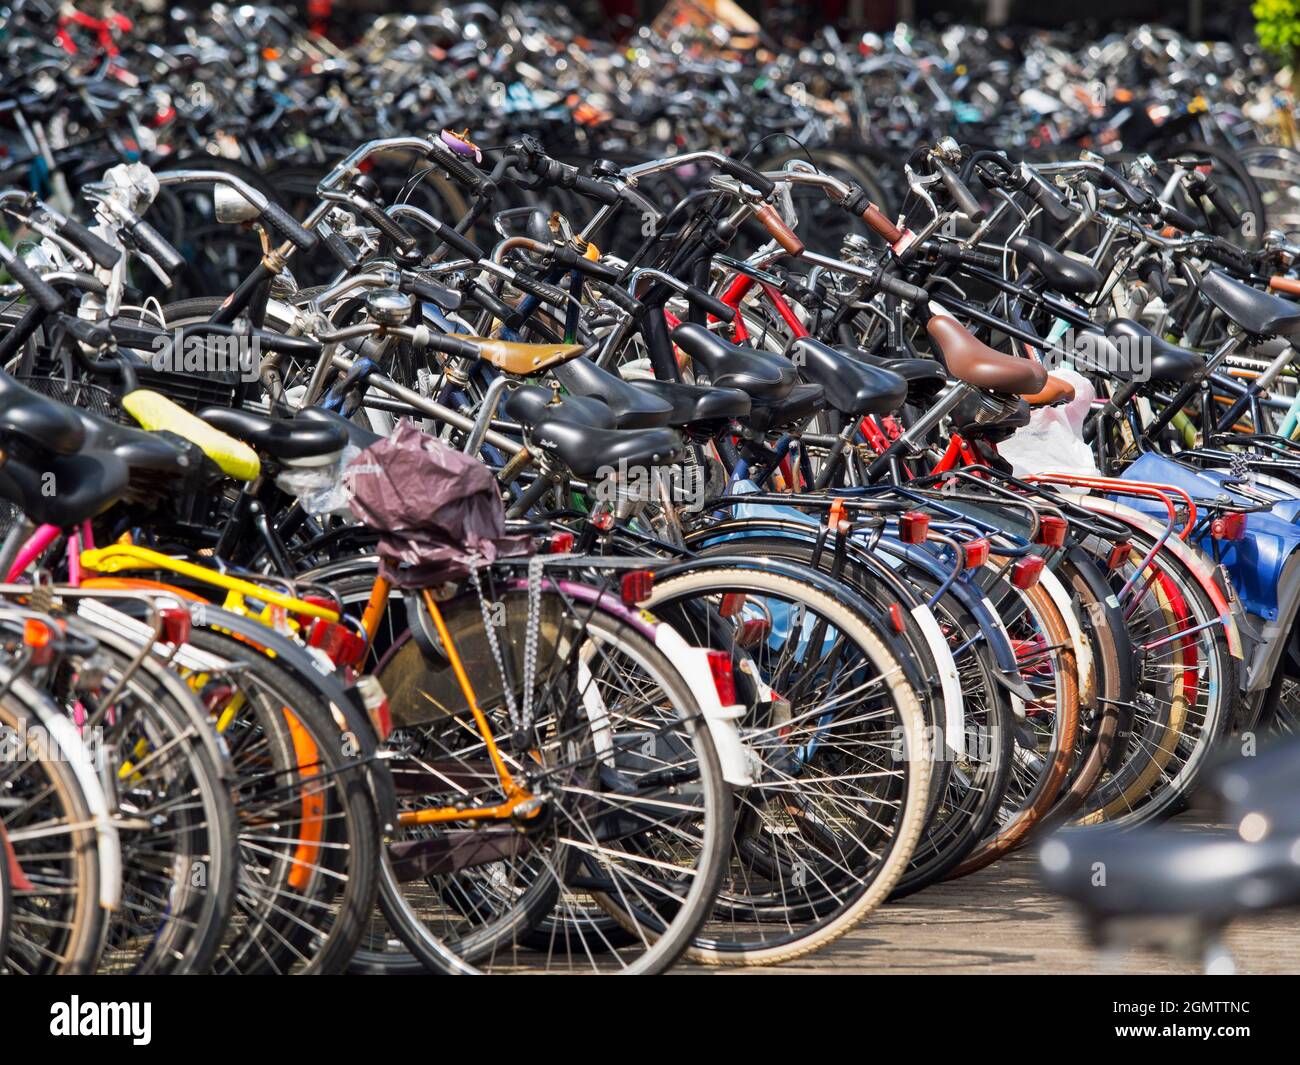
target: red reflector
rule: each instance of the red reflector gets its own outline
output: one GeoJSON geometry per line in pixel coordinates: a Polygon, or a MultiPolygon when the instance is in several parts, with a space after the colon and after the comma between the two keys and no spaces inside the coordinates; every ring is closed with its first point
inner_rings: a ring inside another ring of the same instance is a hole
{"type": "Polygon", "coordinates": [[[548,552],[552,554],[566,554],[573,550],[575,539],[574,534],[568,531],[556,533],[551,539],[548,548],[548,552]]]}
{"type": "Polygon", "coordinates": [[[1034,586],[1038,581],[1044,566],[1044,560],[1041,556],[1031,555],[1017,560],[1011,567],[1010,579],[1013,586],[1022,590],[1026,590],[1034,586]]]}
{"type": "Polygon", "coordinates": [[[1211,524],[1211,534],[1213,539],[1225,541],[1239,541],[1245,538],[1247,514],[1240,512],[1234,512],[1215,519],[1211,524]]]}
{"type": "Polygon", "coordinates": [[[743,609],[745,601],[745,595],[742,593],[728,593],[723,595],[719,609],[719,611],[722,617],[734,617],[743,609]]]}
{"type": "Polygon", "coordinates": [[[613,512],[607,510],[595,515],[590,519],[597,529],[603,531],[607,531],[613,527],[615,520],[613,512]]]}
{"type": "Polygon", "coordinates": [[[187,609],[179,607],[166,608],[161,611],[162,627],[162,635],[167,642],[178,647],[188,642],[191,634],[191,615],[187,609]]]}
{"type": "Polygon", "coordinates": [[[930,520],[930,515],[922,512],[913,511],[902,514],[899,520],[899,536],[903,543],[916,544],[923,543],[927,539],[930,520]]]}
{"type": "Polygon", "coordinates": [[[707,652],[710,668],[717,693],[722,705],[728,706],[736,704],[736,693],[732,659],[729,652],[717,650],[711,650],[707,652]]]}
{"type": "Polygon", "coordinates": [[[1035,541],[1045,546],[1059,547],[1064,544],[1069,523],[1062,517],[1055,515],[1042,515],[1035,541]]]}
{"type": "Polygon", "coordinates": [[[627,572],[622,578],[621,583],[620,596],[623,603],[628,606],[632,606],[649,599],[653,589],[654,576],[652,572],[643,570],[627,572]]]}
{"type": "Polygon", "coordinates": [[[1131,546],[1128,541],[1121,541],[1113,546],[1110,551],[1107,562],[1108,569],[1112,570],[1116,570],[1123,566],[1130,556],[1131,552],[1131,546]]]}
{"type": "Polygon", "coordinates": [[[771,626],[767,619],[761,618],[754,618],[743,621],[736,632],[736,643],[740,646],[748,648],[756,646],[767,638],[771,626]]]}
{"type": "Polygon", "coordinates": [[[964,565],[966,569],[977,569],[983,566],[988,560],[991,550],[991,546],[988,540],[981,537],[970,541],[963,545],[964,565]]]}
{"type": "Polygon", "coordinates": [[[903,612],[900,603],[895,602],[890,605],[889,610],[890,615],[893,626],[898,633],[903,634],[905,627],[903,612]]]}
{"type": "Polygon", "coordinates": [[[321,648],[337,666],[352,666],[358,664],[364,656],[367,641],[344,625],[317,618],[313,620],[308,637],[309,646],[321,648]]]}

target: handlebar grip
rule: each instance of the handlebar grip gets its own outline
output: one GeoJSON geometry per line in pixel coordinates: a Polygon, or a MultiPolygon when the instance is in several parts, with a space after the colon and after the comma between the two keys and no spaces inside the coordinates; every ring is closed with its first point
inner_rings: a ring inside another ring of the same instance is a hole
{"type": "Polygon", "coordinates": [[[1300,280],[1280,275],[1272,275],[1269,280],[1269,288],[1275,291],[1287,294],[1293,296],[1300,296],[1300,280]]]}
{"type": "Polygon", "coordinates": [[[1023,163],[1020,168],[1021,176],[1024,181],[1023,190],[1051,219],[1059,224],[1069,223],[1074,217],[1073,213],[1067,206],[1056,188],[1023,163]]]}
{"type": "Polygon", "coordinates": [[[893,245],[903,238],[903,232],[872,202],[861,212],[861,217],[868,226],[888,243],[893,245]]]}
{"type": "Polygon", "coordinates": [[[549,303],[561,306],[567,305],[569,298],[568,294],[558,287],[523,274],[516,272],[510,282],[516,288],[549,303]]]}
{"type": "Polygon", "coordinates": [[[470,239],[453,227],[440,222],[437,231],[437,236],[446,244],[466,257],[477,262],[486,257],[486,253],[470,239]]]}
{"type": "Polygon", "coordinates": [[[1181,211],[1176,208],[1166,204],[1162,204],[1159,211],[1161,218],[1178,229],[1189,234],[1195,234],[1200,228],[1197,222],[1181,211]]]}
{"type": "Polygon", "coordinates": [[[1100,182],[1108,188],[1119,193],[1133,208],[1141,208],[1147,205],[1150,199],[1149,194],[1113,171],[1108,168],[1103,168],[1098,175],[1100,182]]]}
{"type": "Polygon", "coordinates": [[[482,357],[482,348],[474,342],[439,333],[432,333],[428,343],[428,347],[448,355],[461,358],[477,359],[482,357]]]}
{"type": "Polygon", "coordinates": [[[64,306],[64,300],[57,290],[43,280],[36,271],[25,263],[19,256],[4,245],[0,245],[0,263],[13,279],[19,284],[35,303],[48,312],[57,312],[64,306]]]}
{"type": "Polygon", "coordinates": [[[634,318],[639,319],[647,309],[644,304],[618,285],[613,283],[600,286],[608,298],[634,318]]]}
{"type": "Polygon", "coordinates": [[[1205,248],[1206,257],[1230,270],[1247,275],[1251,273],[1250,262],[1244,254],[1234,246],[1217,238],[1205,248]]]}
{"type": "Polygon", "coordinates": [[[1172,297],[1172,290],[1162,268],[1158,263],[1151,261],[1141,268],[1138,276],[1155,290],[1161,298],[1167,301],[1172,297]]]}
{"type": "Polygon", "coordinates": [[[935,246],[928,245],[921,250],[932,250],[942,259],[995,272],[1001,271],[1002,262],[997,257],[978,252],[974,250],[950,243],[941,243],[935,246]]]}
{"type": "Polygon", "coordinates": [[[317,235],[304,227],[284,208],[276,202],[268,200],[267,206],[263,210],[261,215],[264,221],[301,250],[311,251],[318,243],[317,235]]]}
{"type": "Polygon", "coordinates": [[[487,176],[455,155],[451,150],[439,141],[433,141],[431,145],[430,157],[436,157],[437,164],[447,171],[454,179],[471,189],[476,194],[485,193],[491,183],[487,176]]]}
{"type": "Polygon", "coordinates": [[[606,205],[612,205],[620,202],[621,198],[619,190],[597,179],[578,174],[573,180],[573,191],[579,195],[596,200],[606,205]]]}
{"type": "Polygon", "coordinates": [[[552,254],[556,263],[570,269],[578,271],[599,281],[615,284],[619,279],[622,271],[581,254],[575,248],[567,246],[554,247],[552,254]]]}
{"type": "Polygon", "coordinates": [[[110,328],[100,324],[86,320],[71,314],[59,313],[58,321],[68,334],[87,346],[99,348],[113,341],[113,334],[110,328]]]}
{"type": "Polygon", "coordinates": [[[332,229],[326,225],[324,229],[323,243],[326,249],[345,269],[350,270],[357,265],[358,259],[344,239],[332,229]]]}
{"type": "Polygon", "coordinates": [[[112,269],[119,261],[122,253],[118,248],[109,243],[73,218],[64,217],[57,226],[58,231],[69,240],[84,250],[97,265],[105,269],[112,269]]]}
{"type": "Polygon", "coordinates": [[[876,287],[885,292],[910,303],[923,303],[929,300],[929,294],[926,289],[919,287],[887,274],[882,273],[877,279],[876,287]]]}
{"type": "Polygon", "coordinates": [[[376,228],[395,245],[403,255],[411,255],[417,250],[417,243],[414,237],[382,209],[375,205],[364,201],[359,201],[355,204],[362,217],[376,228]]]}
{"type": "Polygon", "coordinates": [[[978,223],[984,218],[985,212],[977,199],[955,173],[938,159],[933,159],[932,164],[956,206],[973,222],[978,223]]]}
{"type": "Polygon", "coordinates": [[[733,322],[736,315],[736,310],[697,286],[691,285],[686,288],[684,295],[689,302],[716,318],[727,323],[733,322]]]}
{"type": "Polygon", "coordinates": [[[165,273],[172,275],[179,271],[187,262],[177,249],[172,245],[151,225],[142,219],[137,219],[129,226],[129,230],[143,250],[158,263],[165,273]]]}
{"type": "Polygon", "coordinates": [[[758,171],[739,160],[727,158],[718,163],[720,169],[746,184],[758,192],[765,198],[775,190],[775,183],[758,171]]]}
{"type": "Polygon", "coordinates": [[[777,210],[771,204],[763,203],[754,209],[755,216],[778,244],[789,254],[794,257],[802,255],[805,250],[804,244],[782,218],[777,210]]]}
{"type": "Polygon", "coordinates": [[[1207,182],[1203,195],[1207,198],[1213,206],[1223,217],[1229,227],[1235,229],[1241,225],[1242,217],[1221,187],[1212,182],[1207,182]]]}

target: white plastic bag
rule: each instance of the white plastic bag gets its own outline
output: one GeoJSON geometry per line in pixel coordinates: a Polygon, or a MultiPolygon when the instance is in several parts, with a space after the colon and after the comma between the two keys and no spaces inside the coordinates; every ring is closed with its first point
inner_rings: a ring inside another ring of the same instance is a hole
{"type": "Polygon", "coordinates": [[[1067,381],[1075,390],[1075,399],[1065,406],[1040,408],[1032,412],[1029,424],[998,445],[999,454],[1010,463],[1016,476],[1058,472],[1084,476],[1100,476],[1091,449],[1083,440],[1082,429],[1096,395],[1091,383],[1082,375],[1071,369],[1056,369],[1052,375],[1067,381]]]}

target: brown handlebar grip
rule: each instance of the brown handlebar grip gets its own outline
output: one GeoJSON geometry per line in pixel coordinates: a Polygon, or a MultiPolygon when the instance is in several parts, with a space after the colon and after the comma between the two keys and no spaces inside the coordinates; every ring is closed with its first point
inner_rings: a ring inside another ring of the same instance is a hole
{"type": "Polygon", "coordinates": [[[772,205],[764,203],[755,208],[755,216],[782,248],[791,256],[798,257],[805,251],[805,245],[780,216],[776,209],[772,205]]]}
{"type": "Polygon", "coordinates": [[[895,244],[903,237],[903,233],[895,224],[891,222],[875,204],[869,204],[862,214],[863,220],[879,235],[889,244],[895,244]]]}
{"type": "Polygon", "coordinates": [[[1269,283],[1269,288],[1273,290],[1295,296],[1300,296],[1300,280],[1295,279],[1279,275],[1270,276],[1269,283]]]}

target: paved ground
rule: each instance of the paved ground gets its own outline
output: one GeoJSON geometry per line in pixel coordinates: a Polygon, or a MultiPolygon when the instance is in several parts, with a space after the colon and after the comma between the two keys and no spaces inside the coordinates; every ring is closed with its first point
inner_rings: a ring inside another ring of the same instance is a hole
{"type": "MultiPolygon", "coordinates": [[[[1070,906],[1043,891],[1035,876],[1035,858],[1021,852],[961,881],[933,886],[901,902],[889,904],[832,946],[801,960],[770,970],[746,971],[876,973],[1196,973],[1199,965],[1152,951],[1100,954],[1089,945],[1070,906]]],[[[1300,973],[1300,912],[1291,911],[1234,924],[1225,940],[1240,973],[1300,973]]]]}

